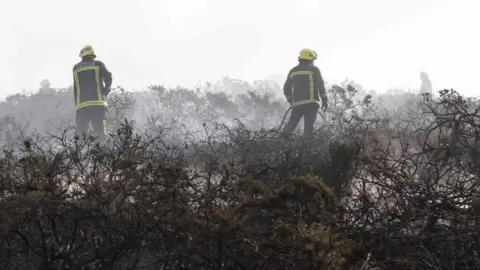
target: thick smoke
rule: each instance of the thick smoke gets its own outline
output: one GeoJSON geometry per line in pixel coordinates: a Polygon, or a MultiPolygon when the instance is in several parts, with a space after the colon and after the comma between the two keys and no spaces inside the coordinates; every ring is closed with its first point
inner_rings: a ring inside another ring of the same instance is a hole
{"type": "MultiPolygon", "coordinates": [[[[137,132],[143,134],[165,131],[173,139],[199,136],[201,138],[206,125],[223,124],[229,126],[241,125],[252,130],[271,130],[279,127],[288,109],[288,105],[283,96],[279,79],[259,80],[252,83],[226,77],[216,82],[200,85],[195,89],[176,88],[168,89],[160,85],[152,85],[145,91],[131,93],[119,87],[110,94],[109,131],[114,132],[124,120],[134,121],[137,132]]],[[[21,93],[9,96],[0,104],[0,112],[3,117],[0,138],[4,144],[30,136],[40,136],[47,133],[59,136],[68,128],[75,125],[75,116],[72,89],[66,88],[53,91],[39,91],[33,94],[21,93]]],[[[422,99],[416,93],[397,90],[382,94],[364,90],[357,83],[345,81],[338,86],[329,85],[330,91],[330,110],[317,119],[317,127],[324,125],[342,125],[343,118],[353,116],[389,118],[391,124],[407,117],[409,113],[418,109],[417,102],[422,99]],[[349,84],[354,87],[355,91],[335,92],[337,88],[347,89],[349,84]],[[367,95],[371,97],[370,102],[375,106],[365,107],[364,100],[367,95]]],[[[301,132],[302,124],[296,130],[301,132]]],[[[411,120],[418,122],[416,118],[411,120]]]]}
{"type": "MultiPolygon", "coordinates": [[[[187,89],[179,87],[172,89],[167,89],[159,85],[151,86],[145,91],[131,93],[119,87],[112,92],[109,97],[109,126],[111,133],[118,127],[124,118],[134,122],[138,133],[157,132],[161,129],[166,130],[175,137],[188,134],[194,134],[203,130],[205,124],[225,124],[230,126],[241,122],[250,129],[271,129],[279,125],[282,118],[288,107],[286,103],[280,96],[281,91],[277,84],[271,81],[257,81],[251,84],[227,77],[215,83],[208,83],[195,89],[187,89]]],[[[75,113],[73,102],[73,94],[71,89],[59,89],[53,92],[45,93],[41,91],[33,94],[24,93],[8,96],[0,105],[0,112],[4,117],[2,121],[2,141],[28,136],[40,135],[46,133],[59,135],[66,129],[74,125],[75,113]]]]}

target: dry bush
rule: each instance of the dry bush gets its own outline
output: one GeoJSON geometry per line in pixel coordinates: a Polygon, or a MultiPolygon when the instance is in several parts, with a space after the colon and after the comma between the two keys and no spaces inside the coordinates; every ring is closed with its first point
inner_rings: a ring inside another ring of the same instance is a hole
{"type": "MultiPolygon", "coordinates": [[[[22,159],[5,152],[1,174],[3,191],[0,230],[2,237],[1,259],[4,268],[35,269],[109,269],[122,266],[131,269],[148,266],[152,269],[252,269],[256,268],[277,269],[293,269],[298,267],[300,261],[305,268],[338,267],[345,264],[344,258],[354,245],[339,228],[338,216],[335,212],[338,202],[336,195],[318,176],[310,173],[286,174],[275,160],[269,160],[270,164],[254,164],[238,151],[235,156],[204,153],[204,161],[193,168],[191,151],[169,144],[158,137],[141,137],[133,133],[131,125],[126,124],[105,146],[94,145],[91,141],[64,141],[60,138],[48,138],[64,146],[59,152],[41,144],[46,140],[26,142],[22,159]]],[[[244,147],[231,141],[229,147],[236,149],[244,147]]]]}
{"type": "MultiPolygon", "coordinates": [[[[1,269],[20,269],[476,269],[480,268],[477,226],[479,209],[478,178],[480,172],[478,158],[478,101],[464,98],[453,91],[440,91],[440,98],[418,99],[408,107],[386,111],[369,96],[359,97],[357,89],[347,86],[332,86],[329,92],[331,109],[320,117],[321,126],[310,141],[297,138],[287,141],[279,138],[274,123],[280,124],[285,107],[274,98],[251,91],[239,96],[178,88],[168,90],[156,85],[143,97],[119,94],[115,109],[115,127],[106,145],[96,145],[92,138],[75,141],[67,131],[59,134],[37,136],[23,141],[8,141],[0,158],[1,201],[0,240],[1,269]],[[158,107],[142,125],[122,118],[136,113],[136,102],[141,102],[146,110],[158,107]]],[[[5,117],[3,132],[11,132],[16,122],[5,117]]]]}

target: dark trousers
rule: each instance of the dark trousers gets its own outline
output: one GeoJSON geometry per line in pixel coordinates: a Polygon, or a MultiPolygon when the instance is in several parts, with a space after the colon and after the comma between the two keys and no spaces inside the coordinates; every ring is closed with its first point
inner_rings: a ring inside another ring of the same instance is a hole
{"type": "Polygon", "coordinates": [[[89,123],[91,122],[93,127],[96,134],[100,140],[104,140],[106,135],[106,118],[107,108],[100,106],[90,106],[92,107],[87,107],[76,110],[76,136],[82,137],[83,134],[87,135],[89,123]]]}
{"type": "Polygon", "coordinates": [[[288,136],[292,135],[300,120],[303,115],[304,121],[304,136],[309,137],[313,135],[313,129],[319,107],[320,106],[316,103],[309,104],[299,105],[292,107],[290,118],[288,122],[283,131],[284,134],[288,136]]]}

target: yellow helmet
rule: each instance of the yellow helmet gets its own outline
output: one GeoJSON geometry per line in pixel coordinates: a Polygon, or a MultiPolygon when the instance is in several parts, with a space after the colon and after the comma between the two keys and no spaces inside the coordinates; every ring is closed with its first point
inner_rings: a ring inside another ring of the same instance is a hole
{"type": "Polygon", "coordinates": [[[314,51],[310,49],[304,49],[300,51],[298,59],[309,60],[316,60],[317,58],[317,53],[314,51]]]}
{"type": "Polygon", "coordinates": [[[90,45],[85,45],[80,52],[79,57],[91,56],[96,57],[93,47],[90,45]]]}

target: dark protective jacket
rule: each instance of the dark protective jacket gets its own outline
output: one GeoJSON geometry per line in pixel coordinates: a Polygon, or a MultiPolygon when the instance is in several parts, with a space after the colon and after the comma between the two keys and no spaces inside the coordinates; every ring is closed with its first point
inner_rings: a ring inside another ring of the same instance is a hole
{"type": "Polygon", "coordinates": [[[304,61],[300,60],[298,65],[291,69],[284,85],[284,94],[285,96],[292,106],[294,106],[312,103],[320,103],[320,98],[322,98],[322,102],[327,102],[326,92],[323,79],[321,74],[319,68],[314,65],[312,61],[304,61]]]}
{"type": "Polygon", "coordinates": [[[74,85],[74,95],[75,105],[77,110],[83,108],[93,106],[101,106],[108,107],[107,101],[105,101],[112,84],[112,75],[106,68],[105,64],[90,57],[84,57],[81,62],[80,62],[73,67],[74,85]]]}

